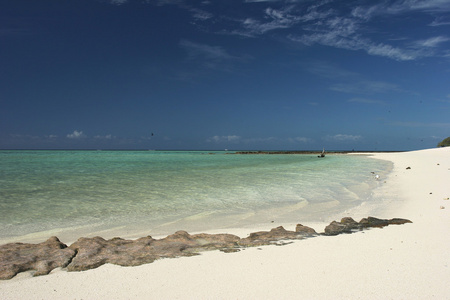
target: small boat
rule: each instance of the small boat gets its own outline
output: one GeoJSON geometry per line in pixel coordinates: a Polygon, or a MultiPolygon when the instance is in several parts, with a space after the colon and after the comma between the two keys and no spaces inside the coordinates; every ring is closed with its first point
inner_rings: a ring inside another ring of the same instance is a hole
{"type": "Polygon", "coordinates": [[[324,147],[322,153],[317,157],[321,158],[325,157],[325,152],[324,147]]]}

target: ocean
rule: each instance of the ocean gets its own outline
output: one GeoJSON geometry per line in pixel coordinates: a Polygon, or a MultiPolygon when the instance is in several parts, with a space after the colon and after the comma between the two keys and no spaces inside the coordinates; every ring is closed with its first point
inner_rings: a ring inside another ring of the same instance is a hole
{"type": "Polygon", "coordinates": [[[329,154],[324,158],[306,154],[275,154],[271,155],[231,154],[226,152],[196,151],[39,151],[5,150],[0,152],[0,244],[15,241],[40,242],[55,234],[64,242],[72,242],[81,236],[101,236],[108,238],[118,235],[123,237],[154,236],[171,234],[177,230],[198,231],[276,223],[325,221],[364,202],[377,200],[372,198],[372,190],[379,184],[374,177],[374,173],[384,176],[392,167],[392,163],[358,155],[329,154]]]}

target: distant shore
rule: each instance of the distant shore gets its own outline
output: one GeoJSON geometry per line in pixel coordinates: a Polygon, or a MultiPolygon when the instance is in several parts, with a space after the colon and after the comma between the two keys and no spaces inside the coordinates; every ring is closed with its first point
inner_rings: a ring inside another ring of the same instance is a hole
{"type": "MultiPolygon", "coordinates": [[[[134,267],[121,267],[113,265],[105,265],[97,269],[81,272],[68,272],[57,270],[46,276],[33,278],[25,272],[8,281],[0,281],[0,294],[2,299],[59,299],[63,298],[106,299],[326,299],[447,299],[450,294],[448,282],[450,278],[450,173],[450,147],[399,153],[372,153],[374,158],[392,161],[395,169],[385,178],[380,178],[378,188],[374,191],[375,195],[386,199],[383,207],[372,207],[369,203],[347,211],[342,217],[352,216],[356,221],[369,215],[381,218],[408,218],[414,223],[324,238],[320,237],[298,241],[284,246],[266,246],[251,248],[236,253],[206,252],[199,256],[160,260],[151,264],[134,267]]],[[[235,228],[226,232],[243,237],[252,232],[271,228],[235,228]]],[[[319,231],[325,223],[305,224],[319,231]]],[[[273,224],[283,226],[288,230],[293,230],[294,224],[273,224]]]]}
{"type": "MultiPolygon", "coordinates": [[[[322,153],[322,151],[235,151],[237,152],[229,153],[230,154],[312,154],[316,155],[322,153]]],[[[338,150],[334,151],[327,151],[324,153],[329,154],[350,154],[361,153],[365,154],[378,153],[390,153],[403,152],[401,151],[351,151],[338,150]]]]}

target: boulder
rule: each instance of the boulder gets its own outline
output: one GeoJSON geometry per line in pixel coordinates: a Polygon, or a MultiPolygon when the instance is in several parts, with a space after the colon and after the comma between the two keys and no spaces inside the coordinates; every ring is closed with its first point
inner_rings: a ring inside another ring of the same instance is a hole
{"type": "Polygon", "coordinates": [[[359,223],[351,218],[347,217],[338,222],[334,221],[329,224],[325,229],[324,235],[328,235],[328,236],[341,234],[342,233],[350,233],[367,228],[371,228],[376,227],[381,228],[390,225],[398,225],[408,223],[412,223],[410,220],[397,218],[391,219],[380,219],[372,217],[365,218],[361,219],[359,223]]]}
{"type": "Polygon", "coordinates": [[[275,244],[279,244],[278,242],[282,240],[299,240],[308,235],[306,233],[300,232],[289,231],[285,229],[281,226],[273,229],[269,231],[264,231],[256,232],[252,233],[246,238],[241,239],[238,243],[240,246],[247,247],[259,246],[264,245],[275,244]]]}
{"type": "Polygon", "coordinates": [[[46,241],[38,244],[12,243],[0,246],[0,279],[10,279],[20,272],[29,271],[34,271],[33,276],[43,275],[47,274],[54,269],[59,267],[63,268],[67,266],[76,254],[76,251],[67,247],[65,244],[61,243],[57,237],[51,237],[46,241]]]}
{"type": "Polygon", "coordinates": [[[313,236],[317,235],[317,233],[313,228],[306,226],[305,226],[301,224],[297,224],[296,227],[295,232],[303,234],[305,236],[313,236]]]}
{"type": "MultiPolygon", "coordinates": [[[[217,249],[227,253],[239,251],[243,247],[249,247],[273,244],[278,245],[284,245],[286,240],[299,240],[304,238],[318,235],[314,229],[297,223],[295,231],[289,231],[280,226],[269,231],[261,231],[252,233],[247,237],[242,239],[237,236],[229,234],[207,234],[203,233],[192,235],[185,231],[178,231],[173,234],[161,239],[154,239],[150,236],[140,238],[136,240],[128,240],[117,238],[106,240],[100,237],[88,238],[81,238],[68,247],[59,241],[55,236],[42,243],[34,244],[13,243],[0,246],[0,279],[10,279],[20,272],[32,270],[34,276],[47,274],[56,267],[66,268],[70,271],[81,271],[96,268],[104,264],[109,263],[124,266],[135,266],[150,263],[157,259],[196,255],[202,251],[217,249]]],[[[339,222],[333,221],[325,229],[324,235],[337,235],[343,233],[350,233],[372,227],[382,227],[393,224],[399,224],[412,223],[408,220],[395,218],[389,220],[370,217],[362,219],[359,223],[347,216],[339,222]]]]}
{"type": "Polygon", "coordinates": [[[68,266],[68,271],[78,271],[96,268],[104,264],[109,263],[124,266],[135,266],[150,263],[157,259],[196,255],[200,251],[231,248],[236,247],[239,237],[228,234],[203,234],[191,235],[185,231],[177,231],[177,232],[162,239],[156,240],[150,236],[134,240],[126,240],[119,238],[115,238],[110,240],[106,240],[100,237],[88,238],[81,238],[69,247],[77,252],[76,256],[68,266]]]}
{"type": "Polygon", "coordinates": [[[357,222],[353,223],[345,223],[333,221],[329,225],[325,227],[324,234],[325,235],[329,236],[338,235],[344,233],[351,233],[359,229],[358,224],[357,222]]]}
{"type": "Polygon", "coordinates": [[[123,266],[134,266],[152,262],[159,257],[151,250],[151,243],[155,240],[149,236],[135,240],[126,240],[119,238],[114,238],[110,240],[106,240],[100,237],[88,238],[80,238],[68,248],[70,248],[78,253],[67,267],[68,271],[81,271],[96,268],[106,263],[116,264],[123,266]]]}

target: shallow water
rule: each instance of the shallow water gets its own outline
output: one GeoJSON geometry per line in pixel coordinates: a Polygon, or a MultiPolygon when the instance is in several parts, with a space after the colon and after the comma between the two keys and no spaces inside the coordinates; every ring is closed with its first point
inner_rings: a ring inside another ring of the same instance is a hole
{"type": "Polygon", "coordinates": [[[177,230],[203,230],[251,225],[269,222],[292,222],[321,221],[370,199],[371,190],[376,184],[372,172],[380,174],[387,173],[391,167],[391,163],[362,156],[330,155],[320,160],[314,155],[233,155],[222,152],[212,152],[112,151],[0,151],[0,242],[38,240],[43,240],[52,235],[73,240],[80,236],[100,235],[107,237],[112,232],[126,236],[144,233],[154,235],[169,234],[177,230]]]}

